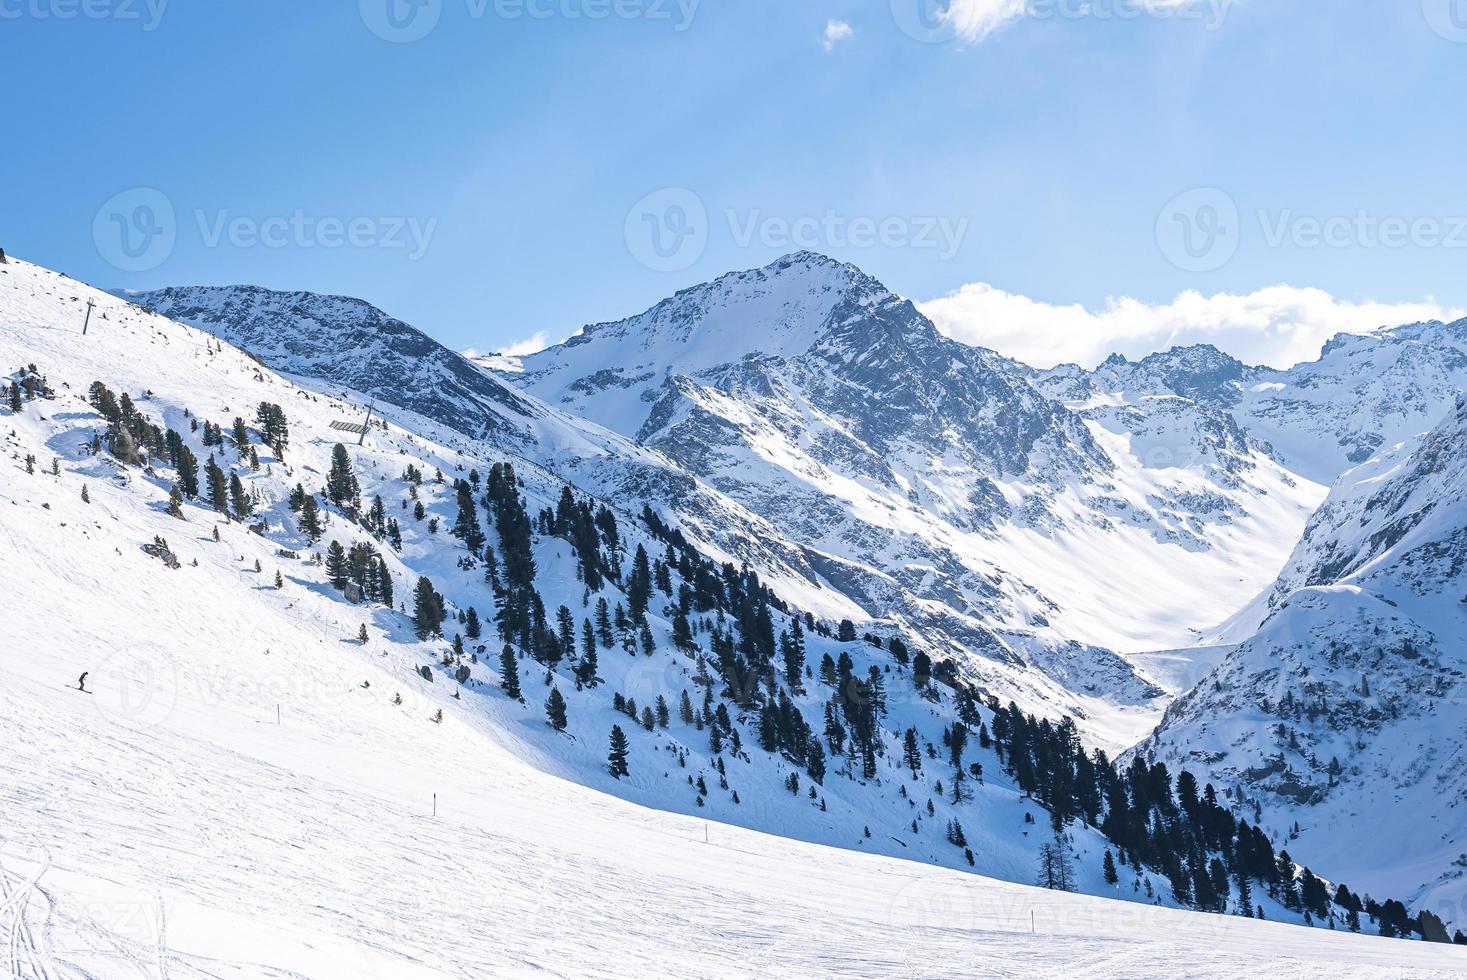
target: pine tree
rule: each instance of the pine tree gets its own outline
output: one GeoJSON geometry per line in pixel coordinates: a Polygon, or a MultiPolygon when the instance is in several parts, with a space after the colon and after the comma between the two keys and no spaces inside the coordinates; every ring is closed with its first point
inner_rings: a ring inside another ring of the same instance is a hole
{"type": "Polygon", "coordinates": [[[560,647],[559,651],[562,655],[574,657],[576,649],[576,629],[571,611],[567,606],[561,604],[556,613],[557,627],[557,635],[560,647]]]}
{"type": "Polygon", "coordinates": [[[316,542],[321,536],[323,532],[321,524],[319,506],[314,495],[306,495],[302,502],[298,524],[301,533],[312,543],[316,542]]]}
{"type": "Polygon", "coordinates": [[[335,588],[343,591],[350,582],[346,550],[338,541],[332,540],[328,546],[325,558],[325,568],[328,576],[335,588]]]}
{"type": "Polygon", "coordinates": [[[688,651],[695,648],[692,631],[686,614],[680,611],[674,618],[673,639],[674,645],[681,650],[688,651]]]}
{"type": "Polygon", "coordinates": [[[1103,874],[1105,882],[1110,885],[1116,885],[1118,881],[1118,875],[1112,852],[1108,849],[1104,852],[1103,867],[1103,874]]]}
{"type": "Polygon", "coordinates": [[[184,494],[191,499],[197,498],[199,491],[199,467],[196,457],[188,446],[183,445],[180,438],[175,466],[178,476],[178,482],[184,494]]]}
{"type": "Polygon", "coordinates": [[[609,769],[612,776],[619,779],[629,775],[628,760],[628,741],[623,731],[619,725],[613,725],[610,736],[609,769]]]}
{"type": "Polygon", "coordinates": [[[806,755],[806,769],[812,781],[818,785],[823,785],[826,769],[825,754],[818,737],[811,736],[807,742],[806,755]]]}
{"type": "MultiPolygon", "coordinates": [[[[89,392],[89,402],[97,412],[111,423],[117,424],[123,421],[122,413],[114,393],[100,382],[94,382],[91,386],[89,392]]],[[[16,397],[12,404],[13,410],[19,411],[19,385],[12,385],[16,397]]]]}
{"type": "Polygon", "coordinates": [[[521,698],[516,654],[510,645],[506,644],[501,653],[501,687],[510,698],[517,700],[521,698]]]}
{"type": "Polygon", "coordinates": [[[919,777],[922,768],[921,753],[915,728],[907,728],[904,739],[903,763],[910,769],[914,779],[919,777]]]}
{"type": "Polygon", "coordinates": [[[476,640],[480,638],[482,634],[482,629],[481,622],[475,608],[471,607],[467,610],[466,625],[466,634],[469,640],[476,640]]]}
{"type": "Polygon", "coordinates": [[[333,449],[332,461],[327,480],[327,496],[333,503],[347,511],[355,511],[360,491],[360,486],[355,476],[347,449],[343,444],[337,443],[333,449]]]}
{"type": "Polygon", "coordinates": [[[598,601],[596,611],[596,630],[600,645],[604,648],[610,649],[614,644],[614,637],[608,604],[605,597],[601,597],[598,601]]]}
{"type": "Polygon", "coordinates": [[[797,642],[788,631],[780,633],[779,644],[784,664],[786,681],[793,690],[797,691],[801,690],[804,667],[804,654],[803,645],[797,642]]]}
{"type": "Polygon", "coordinates": [[[584,652],[581,661],[577,666],[575,672],[578,682],[585,686],[594,687],[597,683],[597,672],[599,667],[597,650],[594,644],[584,652]]]}
{"type": "Polygon", "coordinates": [[[477,516],[477,509],[469,481],[459,480],[456,484],[458,511],[456,520],[451,533],[465,542],[471,552],[477,552],[485,545],[485,537],[480,527],[477,516]]]}
{"type": "Polygon", "coordinates": [[[377,584],[379,593],[377,597],[379,601],[390,609],[394,603],[394,590],[392,577],[385,560],[379,557],[378,564],[377,584]]]}
{"type": "Polygon", "coordinates": [[[1063,837],[1057,834],[1052,841],[1041,846],[1039,854],[1039,874],[1036,882],[1040,887],[1064,891],[1074,891],[1074,878],[1067,845],[1063,837]]]}
{"type": "Polygon", "coordinates": [[[227,515],[229,510],[229,485],[224,473],[211,454],[206,465],[206,471],[210,505],[216,511],[227,515]]]}
{"type": "Polygon", "coordinates": [[[628,582],[627,593],[631,619],[636,624],[644,621],[652,590],[652,578],[648,556],[643,546],[639,544],[635,554],[632,572],[628,582]]]}
{"type": "Polygon", "coordinates": [[[231,506],[235,517],[240,520],[246,519],[253,512],[253,503],[237,474],[231,473],[229,483],[229,490],[231,506]]]}
{"type": "Polygon", "coordinates": [[[370,640],[366,624],[361,624],[358,632],[357,639],[360,644],[364,646],[368,644],[370,640]]]}
{"type": "Polygon", "coordinates": [[[962,791],[961,782],[964,776],[964,772],[962,764],[962,755],[965,748],[968,736],[968,730],[965,724],[960,721],[954,723],[950,731],[948,743],[950,760],[954,767],[953,790],[953,799],[954,803],[962,801],[962,791]]]}
{"type": "Polygon", "coordinates": [[[549,724],[557,731],[563,731],[567,726],[567,712],[566,703],[558,688],[553,688],[547,700],[545,707],[549,724]]]}
{"type": "Polygon", "coordinates": [[[681,695],[679,709],[679,716],[680,720],[684,725],[691,724],[694,719],[694,712],[688,692],[685,688],[681,695]]]}
{"type": "Polygon", "coordinates": [[[277,458],[283,461],[289,441],[288,424],[283,410],[279,405],[261,402],[257,410],[256,418],[263,431],[263,440],[274,452],[277,458]]]}
{"type": "Polygon", "coordinates": [[[1246,872],[1240,870],[1236,876],[1238,888],[1238,906],[1240,913],[1245,917],[1254,917],[1251,880],[1246,872]]]}
{"type": "Polygon", "coordinates": [[[441,634],[441,625],[445,616],[441,597],[435,591],[430,580],[425,576],[418,579],[414,595],[414,617],[415,631],[419,640],[425,640],[432,636],[441,634]]]}

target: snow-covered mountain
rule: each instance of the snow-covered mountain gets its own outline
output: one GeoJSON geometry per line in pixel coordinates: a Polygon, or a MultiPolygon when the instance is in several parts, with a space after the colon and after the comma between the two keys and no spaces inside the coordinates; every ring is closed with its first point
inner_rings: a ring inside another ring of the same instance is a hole
{"type": "Polygon", "coordinates": [[[1324,490],[1290,475],[1260,447],[1215,423],[1199,432],[1188,418],[1171,425],[1157,414],[1144,436],[1078,413],[1039,390],[1029,370],[993,353],[944,338],[914,307],[854,267],[800,252],[761,269],[735,273],[682,292],[629,320],[588,326],[565,343],[522,359],[506,380],[550,403],[604,424],[660,452],[802,542],[824,575],[867,609],[897,616],[918,633],[944,636],[985,658],[1044,661],[1055,675],[1117,675],[1102,686],[1123,691],[1115,664],[1094,648],[1132,651],[1191,643],[1198,624],[1223,619],[1270,579],[1324,490]],[[1195,460],[1188,448],[1215,444],[1222,459],[1195,460]],[[1095,574],[1095,568],[1125,568],[1125,574],[1095,574]]]}
{"type": "MultiPolygon", "coordinates": [[[[0,802],[8,817],[0,858],[7,899],[6,944],[26,975],[148,975],[151,969],[250,975],[276,970],[392,976],[465,972],[457,956],[509,949],[531,969],[538,949],[554,948],[556,969],[585,959],[564,947],[589,898],[609,921],[594,934],[665,970],[697,930],[660,919],[707,921],[701,906],[660,905],[656,942],[612,913],[632,895],[726,892],[737,873],[777,881],[782,894],[832,896],[819,940],[891,935],[891,922],[938,914],[941,929],[1007,931],[993,910],[1015,906],[1093,940],[1136,942],[1114,919],[973,874],[1165,906],[1190,905],[1302,920],[1263,892],[1274,867],[1228,869],[1238,814],[1144,766],[1118,771],[1086,750],[1073,724],[1032,717],[894,640],[890,624],[862,640],[682,533],[651,508],[591,497],[527,456],[519,439],[476,438],[390,403],[358,448],[332,423],[361,417],[364,393],[280,374],[214,336],[16,260],[0,267],[0,371],[10,383],[0,529],[11,553],[45,560],[0,564],[10,634],[44,638],[47,657],[18,642],[0,649],[9,710],[1,715],[0,802]],[[956,879],[910,870],[874,934],[865,874],[887,867],[819,852],[817,844],[948,868],[956,879]],[[697,829],[726,843],[718,860],[697,857],[687,840],[697,829]],[[1131,819],[1170,828],[1151,842],[1127,837],[1131,819]],[[471,868],[491,869],[495,901],[483,902],[471,868]],[[110,902],[133,911],[96,921],[83,910],[110,902]],[[1232,882],[1261,874],[1251,901],[1232,882]],[[86,671],[87,693],[64,685],[86,671]],[[732,828],[780,834],[784,844],[732,828]]],[[[1298,938],[1302,973],[1386,960],[1429,970],[1449,962],[1436,955],[1298,938]]],[[[1262,969],[1271,930],[1218,919],[1210,946],[1262,969]]],[[[738,898],[737,915],[705,955],[730,958],[770,921],[738,898]]],[[[1154,944],[1111,960],[1142,976],[1165,961],[1154,944]]],[[[1208,929],[1161,917],[1181,937],[1208,929]]],[[[1343,928],[1344,908],[1321,913],[1343,928]]]]}
{"type": "Polygon", "coordinates": [[[1071,367],[1041,373],[943,337],[911,305],[859,270],[812,253],[801,253],[685,290],[630,320],[587,326],[561,346],[483,371],[416,330],[356,300],[240,287],[168,289],[131,298],[244,346],[279,370],[365,392],[473,437],[487,434],[566,480],[629,506],[646,499],[722,554],[750,562],[825,615],[889,621],[950,655],[990,691],[1074,713],[1090,734],[1120,746],[1144,732],[1168,680],[1139,673],[1125,655],[1192,645],[1268,585],[1328,485],[1367,448],[1426,428],[1463,379],[1462,326],[1422,325],[1331,342],[1319,362],[1285,372],[1249,367],[1209,347],[1175,349],[1132,363],[1116,356],[1091,373],[1071,367]]]}
{"type": "Polygon", "coordinates": [[[1225,412],[1235,426],[1266,447],[1272,457],[1300,478],[1329,486],[1347,470],[1369,459],[1381,449],[1418,437],[1438,422],[1467,385],[1467,319],[1450,324],[1434,322],[1382,328],[1364,335],[1339,335],[1325,345],[1319,358],[1285,370],[1248,366],[1208,345],[1172,349],[1132,362],[1117,354],[1089,373],[1071,365],[1034,373],[1039,386],[1072,406],[1121,405],[1143,411],[1150,401],[1183,398],[1207,423],[1225,412]]]}
{"type": "MultiPolygon", "coordinates": [[[[406,325],[353,300],[241,287],[168,289],[127,298],[239,344],[276,369],[371,395],[475,439],[486,436],[530,462],[633,511],[646,502],[734,561],[747,561],[807,609],[829,616],[891,622],[949,658],[987,689],[1036,711],[1056,707],[1079,717],[1085,731],[1118,748],[1147,728],[1162,691],[1109,649],[1049,625],[1057,603],[1001,567],[1013,546],[994,537],[1016,502],[1044,522],[1048,497],[1112,466],[1081,420],[1041,394],[1004,359],[945,340],[913,308],[852,267],[806,253],[681,294],[634,323],[595,327],[565,346],[582,357],[586,377],[566,381],[575,399],[519,373],[503,375],[518,391],[406,325]],[[753,444],[789,454],[777,465],[745,466],[737,457],[753,444]],[[781,353],[771,363],[726,341],[730,334],[781,353]],[[727,430],[732,441],[724,448],[713,433],[727,430]]],[[[1047,556],[1052,579],[1081,579],[1062,557],[1047,556]]],[[[1134,536],[1149,547],[1152,531],[1134,536]]]]}
{"type": "MultiPolygon", "coordinates": [[[[1403,895],[1430,908],[1458,910],[1467,897],[1467,620],[1467,403],[1459,399],[1442,422],[1421,441],[1398,444],[1345,475],[1312,520],[1277,582],[1237,618],[1256,627],[1198,686],[1169,707],[1158,730],[1136,750],[1174,766],[1183,766],[1261,806],[1266,826],[1278,833],[1296,857],[1328,865],[1369,890],[1403,895]]],[[[1415,396],[1402,392],[1409,413],[1415,396]]]]}

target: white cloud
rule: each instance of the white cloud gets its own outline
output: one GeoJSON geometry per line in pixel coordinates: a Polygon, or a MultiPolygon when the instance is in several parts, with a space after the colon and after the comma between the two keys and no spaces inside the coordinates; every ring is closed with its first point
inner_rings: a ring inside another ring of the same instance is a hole
{"type": "Polygon", "coordinates": [[[855,33],[852,25],[845,21],[832,19],[828,21],[820,43],[826,52],[830,52],[840,43],[852,39],[855,33]]]}
{"type": "Polygon", "coordinates": [[[546,331],[539,331],[529,337],[512,343],[507,346],[486,354],[473,346],[461,351],[461,355],[484,366],[503,371],[516,372],[521,370],[519,359],[550,347],[553,343],[546,331]]]}
{"type": "Polygon", "coordinates": [[[515,342],[501,349],[496,353],[510,357],[520,357],[529,355],[545,349],[551,345],[547,332],[542,330],[527,338],[515,342]]]}
{"type": "Polygon", "coordinates": [[[959,39],[965,42],[976,44],[1007,23],[1024,15],[1027,9],[1027,0],[951,0],[948,6],[937,16],[949,25],[959,39]]]}
{"type": "Polygon", "coordinates": [[[1219,294],[1208,296],[1189,290],[1167,304],[1150,304],[1130,298],[1108,299],[1102,309],[1052,305],[977,282],[918,306],[945,334],[966,343],[990,348],[1039,368],[1072,361],[1091,368],[1115,351],[1134,359],[1173,346],[1210,343],[1248,363],[1284,367],[1316,358],[1324,342],[1338,333],[1364,333],[1376,328],[1426,320],[1456,320],[1467,312],[1442,306],[1429,298],[1415,303],[1347,302],[1318,289],[1276,285],[1245,295],[1219,294]]]}
{"type": "Polygon", "coordinates": [[[976,45],[1008,23],[1027,15],[1040,19],[1080,19],[1086,17],[1116,17],[1121,8],[1132,17],[1144,14],[1159,18],[1193,15],[1209,30],[1218,29],[1237,0],[1115,0],[1111,4],[1095,5],[1079,2],[1064,3],[1053,0],[951,0],[937,15],[961,42],[976,45]]]}

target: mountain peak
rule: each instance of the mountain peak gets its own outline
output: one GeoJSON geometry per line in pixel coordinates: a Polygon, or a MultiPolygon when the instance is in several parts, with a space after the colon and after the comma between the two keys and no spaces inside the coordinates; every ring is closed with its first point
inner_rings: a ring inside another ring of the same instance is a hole
{"type": "Polygon", "coordinates": [[[805,249],[801,249],[784,255],[765,267],[766,269],[781,268],[800,265],[809,266],[841,266],[850,264],[841,262],[823,253],[805,249]]]}
{"type": "Polygon", "coordinates": [[[631,376],[693,373],[753,356],[794,357],[810,349],[851,311],[875,306],[895,298],[882,284],[855,266],[813,251],[797,251],[761,267],[727,273],[715,279],[679,291],[640,314],[627,319],[590,325],[565,343],[524,359],[527,374],[585,360],[585,374],[614,363],[631,376]]]}

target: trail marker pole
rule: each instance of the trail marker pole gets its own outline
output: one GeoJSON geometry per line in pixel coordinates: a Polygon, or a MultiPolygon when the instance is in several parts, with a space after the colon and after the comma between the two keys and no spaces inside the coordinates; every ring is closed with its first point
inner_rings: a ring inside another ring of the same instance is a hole
{"type": "Polygon", "coordinates": [[[436,812],[437,808],[436,804],[437,796],[436,791],[433,795],[433,815],[436,819],[436,812]]]}

